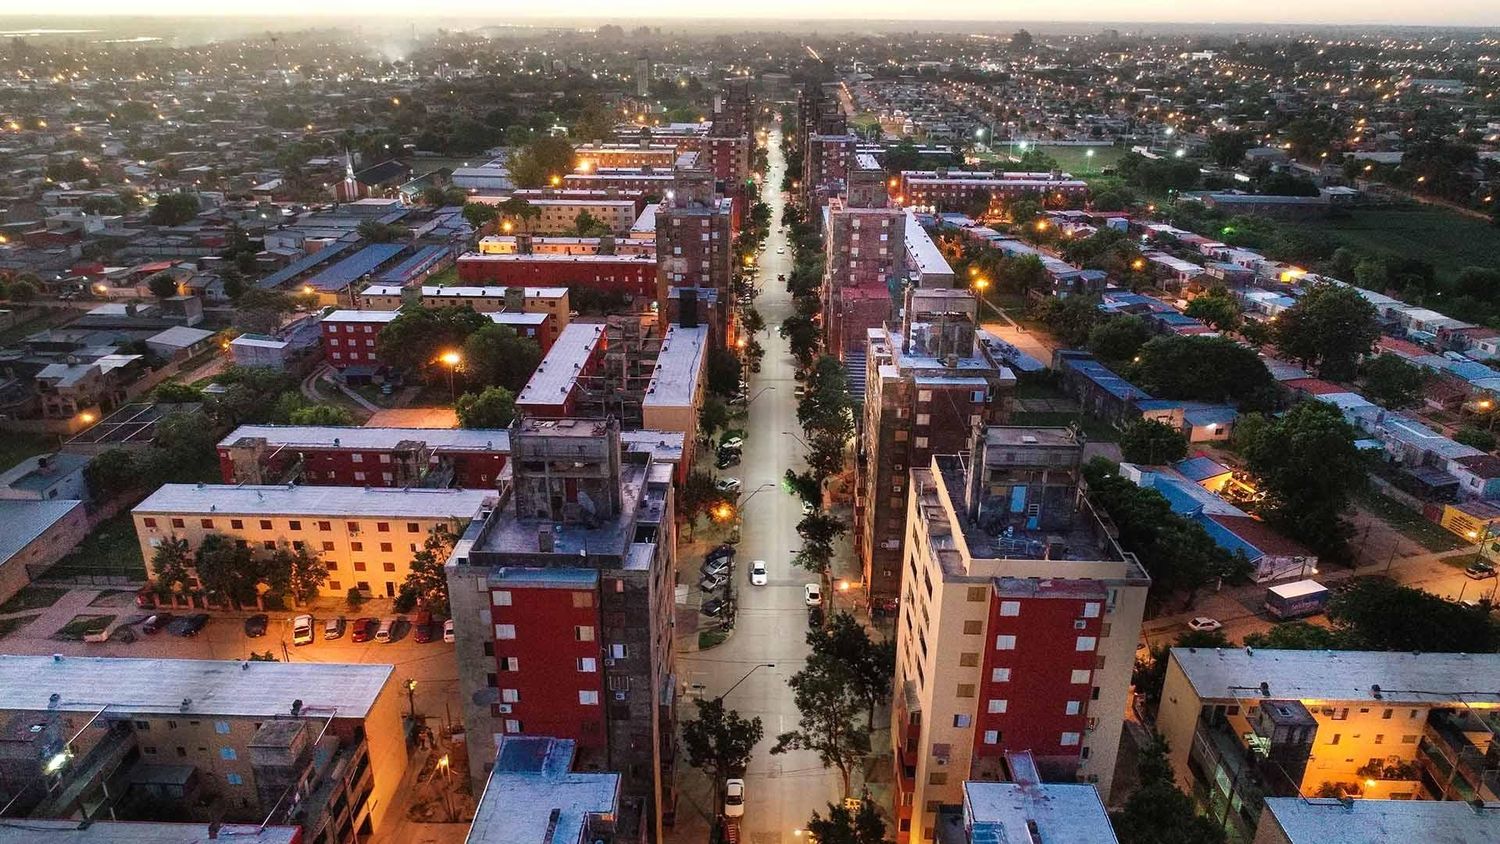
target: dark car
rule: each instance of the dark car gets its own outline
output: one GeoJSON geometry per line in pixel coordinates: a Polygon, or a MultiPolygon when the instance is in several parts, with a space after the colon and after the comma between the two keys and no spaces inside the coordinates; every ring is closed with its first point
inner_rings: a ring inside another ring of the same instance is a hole
{"type": "Polygon", "coordinates": [[[167,627],[168,632],[174,635],[184,637],[194,637],[206,626],[210,618],[207,614],[199,613],[193,615],[175,618],[167,627]]]}
{"type": "Polygon", "coordinates": [[[355,620],[352,625],[351,641],[356,642],[367,642],[371,640],[379,626],[379,620],[371,617],[363,617],[355,620]]]}
{"type": "Polygon", "coordinates": [[[732,546],[727,544],[722,544],[709,551],[705,556],[705,565],[722,558],[732,558],[736,552],[732,546]]]}
{"type": "Polygon", "coordinates": [[[809,629],[817,629],[822,627],[824,618],[823,608],[820,606],[809,607],[808,616],[808,623],[809,629]]]}
{"type": "Polygon", "coordinates": [[[164,612],[155,614],[149,617],[142,626],[142,631],[148,635],[156,633],[170,625],[174,619],[174,614],[164,612]]]}
{"type": "Polygon", "coordinates": [[[268,628],[269,620],[267,614],[257,614],[246,619],[244,623],[244,629],[245,635],[249,638],[257,638],[265,636],[268,628]]]}
{"type": "Polygon", "coordinates": [[[430,612],[423,610],[416,614],[412,622],[413,638],[416,643],[427,643],[433,641],[433,620],[430,612]]]}
{"type": "Polygon", "coordinates": [[[706,602],[701,606],[700,611],[705,615],[712,617],[717,617],[723,614],[727,609],[728,605],[726,600],[722,598],[715,598],[706,602]]]}
{"type": "Polygon", "coordinates": [[[721,449],[718,454],[715,464],[716,468],[721,469],[726,469],[737,465],[741,462],[742,456],[740,450],[736,449],[721,449]]]}
{"type": "Polygon", "coordinates": [[[1464,570],[1465,575],[1471,579],[1480,580],[1492,578],[1496,577],[1496,569],[1494,565],[1486,561],[1477,561],[1464,570]]]}

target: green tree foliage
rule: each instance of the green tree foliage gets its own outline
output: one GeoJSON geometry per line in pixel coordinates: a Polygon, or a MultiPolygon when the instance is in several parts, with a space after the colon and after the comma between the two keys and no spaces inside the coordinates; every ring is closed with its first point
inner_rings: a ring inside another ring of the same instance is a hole
{"type": "Polygon", "coordinates": [[[1323,283],[1310,288],[1295,305],[1279,314],[1274,333],[1275,342],[1282,353],[1308,366],[1316,366],[1320,376],[1334,380],[1350,380],[1356,375],[1358,359],[1370,352],[1380,333],[1374,308],[1352,288],[1323,283]]]}
{"type": "Polygon", "coordinates": [[[811,649],[809,663],[822,662],[822,670],[840,674],[853,693],[866,704],[867,729],[873,729],[875,707],[883,701],[888,701],[895,668],[895,642],[890,640],[873,640],[869,632],[855,617],[845,611],[829,617],[826,626],[808,631],[807,641],[811,649]]]}
{"type": "Polygon", "coordinates": [[[357,228],[358,234],[364,239],[376,244],[391,243],[404,238],[409,234],[408,229],[397,224],[382,223],[372,219],[368,219],[361,222],[357,228]]]}
{"type": "Polygon", "coordinates": [[[798,473],[791,469],[786,469],[783,479],[783,488],[804,502],[816,507],[821,505],[822,501],[821,485],[819,479],[810,471],[798,473]]]}
{"type": "Polygon", "coordinates": [[[1131,152],[1123,157],[1118,166],[1119,172],[1128,182],[1149,194],[1164,195],[1171,191],[1190,190],[1198,185],[1200,174],[1198,165],[1192,162],[1174,158],[1152,160],[1131,152]]]}
{"type": "Polygon", "coordinates": [[[611,234],[611,229],[607,223],[587,211],[581,211],[574,220],[574,234],[580,237],[601,237],[611,234]]]}
{"type": "Polygon", "coordinates": [[[1286,172],[1273,172],[1260,180],[1259,188],[1261,193],[1266,195],[1281,196],[1314,197],[1319,195],[1319,189],[1312,181],[1286,172]]]}
{"type": "Polygon", "coordinates": [[[202,539],[196,553],[195,568],[204,592],[211,600],[227,601],[239,605],[253,604],[258,596],[261,569],[248,548],[238,547],[233,539],[221,534],[209,534],[202,539]]]}
{"type": "Polygon", "coordinates": [[[179,382],[164,382],[156,387],[151,394],[155,403],[162,404],[189,404],[202,402],[204,397],[200,390],[190,385],[179,382]]]}
{"type": "Polygon", "coordinates": [[[825,768],[835,768],[840,772],[844,797],[849,795],[852,770],[870,752],[870,735],[868,730],[857,725],[857,716],[865,708],[864,702],[838,672],[831,671],[825,663],[810,663],[789,680],[800,715],[799,723],[796,729],[780,734],[770,752],[775,755],[801,749],[814,751],[825,768]]]}
{"type": "Polygon", "coordinates": [[[1273,625],[1268,632],[1247,634],[1244,639],[1244,646],[1260,649],[1298,650],[1333,650],[1350,649],[1349,637],[1341,631],[1304,622],[1287,622],[1273,625]]]}
{"type": "Polygon", "coordinates": [[[324,403],[311,405],[295,409],[288,414],[288,423],[295,425],[336,426],[349,426],[357,423],[349,409],[337,405],[324,403]]]}
{"type": "Polygon", "coordinates": [[[1163,335],[1153,339],[1140,348],[1137,361],[1130,370],[1131,379],[1145,391],[1162,398],[1215,402],[1234,401],[1243,407],[1260,409],[1273,406],[1276,400],[1276,386],[1266,366],[1255,351],[1228,338],[1202,335],[1163,335]]]}
{"type": "Polygon", "coordinates": [[[1094,296],[1072,295],[1063,298],[1051,297],[1044,298],[1031,307],[1031,316],[1043,324],[1056,338],[1069,347],[1080,347],[1086,344],[1094,324],[1102,317],[1097,307],[1100,301],[1094,296]]]}
{"type": "Polygon", "coordinates": [[[1140,749],[1138,763],[1140,786],[1127,800],[1123,808],[1112,815],[1111,819],[1120,844],[1223,844],[1226,840],[1225,832],[1217,823],[1197,813],[1193,799],[1179,789],[1173,779],[1166,739],[1155,733],[1152,740],[1140,749]]]}
{"type": "Polygon", "coordinates": [[[390,365],[405,371],[423,373],[440,366],[438,359],[444,351],[461,349],[469,336],[484,327],[495,324],[487,317],[466,306],[429,307],[407,307],[382,330],[377,339],[377,352],[380,359],[390,365]]]}
{"type": "Polygon", "coordinates": [[[398,589],[394,607],[398,612],[409,612],[418,607],[438,615],[449,615],[449,591],[444,566],[458,537],[441,525],[430,530],[421,550],[413,556],[408,574],[398,589]]]}
{"type": "Polygon", "coordinates": [[[328,566],[318,555],[305,544],[297,547],[281,546],[273,555],[271,567],[278,591],[293,597],[296,602],[304,604],[314,599],[328,578],[328,566]]]}
{"type": "Polygon", "coordinates": [[[515,394],[502,386],[490,386],[477,393],[467,392],[458,397],[455,408],[460,427],[467,429],[507,429],[515,417],[515,394]]]}
{"type": "Polygon", "coordinates": [[[31,281],[23,279],[12,282],[7,289],[7,298],[11,301],[24,304],[35,300],[39,292],[38,285],[31,281]]]}
{"type": "Polygon", "coordinates": [[[214,382],[225,387],[224,392],[208,400],[205,408],[215,423],[226,428],[243,424],[286,420],[275,416],[278,397],[288,392],[295,392],[298,387],[297,379],[290,374],[266,368],[233,366],[213,377],[214,382]]]}
{"type": "Polygon", "coordinates": [[[831,355],[824,355],[818,359],[805,381],[805,393],[798,406],[798,418],[810,447],[806,460],[820,483],[827,478],[840,472],[843,466],[845,449],[854,432],[851,400],[849,396],[847,376],[840,361],[831,355]]]}
{"type": "Polygon", "coordinates": [[[729,503],[727,496],[716,488],[716,478],[707,471],[693,470],[674,495],[677,512],[677,517],[690,527],[699,516],[706,514],[723,503],[729,503]]]}
{"type": "Polygon", "coordinates": [[[793,557],[794,564],[827,578],[835,549],[834,544],[838,537],[847,531],[847,524],[836,517],[821,511],[816,511],[804,516],[797,526],[797,531],[803,542],[803,546],[793,557]]]}
{"type": "Polygon", "coordinates": [[[1186,457],[1188,446],[1187,438],[1177,428],[1159,421],[1142,419],[1131,423],[1121,435],[1120,444],[1124,460],[1128,462],[1149,465],[1161,465],[1175,462],[1186,457]]]}
{"type": "Polygon", "coordinates": [[[179,226],[193,219],[199,212],[201,207],[198,196],[194,193],[182,193],[162,194],[148,215],[148,222],[153,225],[162,226],[179,226]]]}
{"type": "Polygon", "coordinates": [[[717,432],[727,427],[730,421],[731,416],[729,408],[723,399],[717,396],[710,395],[704,399],[700,408],[698,421],[699,435],[711,440],[717,432]]]}
{"type": "Polygon", "coordinates": [[[160,299],[166,299],[177,295],[178,287],[176,279],[168,273],[159,273],[150,277],[147,281],[148,288],[153,295],[160,299]]]}
{"type": "Polygon", "coordinates": [[[1145,657],[1138,657],[1133,667],[1131,682],[1136,692],[1142,696],[1149,711],[1154,713],[1158,708],[1164,684],[1169,661],[1170,648],[1226,648],[1234,646],[1220,631],[1196,631],[1188,630],[1183,632],[1172,642],[1152,646],[1145,657]]]}
{"type": "Polygon", "coordinates": [[[189,588],[193,556],[187,539],[173,535],[164,538],[154,551],[151,563],[153,584],[158,594],[167,595],[186,592],[189,588]]]}
{"type": "Polygon", "coordinates": [[[548,186],[554,177],[559,178],[572,170],[575,158],[573,147],[565,138],[549,135],[539,135],[512,156],[509,167],[512,178],[516,185],[523,188],[536,188],[548,186]]]}
{"type": "Polygon", "coordinates": [[[705,380],[708,392],[721,397],[730,397],[737,393],[741,384],[742,362],[738,355],[729,349],[713,346],[707,351],[705,380]]]}
{"type": "Polygon", "coordinates": [[[722,783],[727,778],[743,774],[750,761],[755,747],[763,739],[764,731],[760,717],[745,719],[735,710],[725,708],[722,698],[695,700],[697,718],[682,722],[682,738],[689,764],[705,773],[714,787],[714,805],[720,805],[722,783]]]}
{"type": "Polygon", "coordinates": [[[1354,647],[1366,650],[1449,653],[1492,653],[1500,648],[1500,626],[1491,618],[1488,606],[1470,607],[1424,591],[1376,578],[1361,578],[1331,599],[1327,611],[1328,618],[1347,636],[1354,647]]]}
{"type": "Polygon", "coordinates": [[[1463,427],[1453,434],[1453,439],[1462,444],[1488,452],[1494,451],[1497,444],[1496,436],[1489,430],[1471,427],[1463,427]]]}
{"type": "Polygon", "coordinates": [[[205,477],[212,477],[218,474],[215,430],[208,416],[200,411],[177,411],[165,415],[158,421],[151,447],[135,456],[135,464],[143,484],[152,487],[174,482],[194,482],[205,477]]]}
{"type": "Polygon", "coordinates": [[[503,387],[514,392],[521,390],[534,372],[542,357],[540,347],[534,340],[520,335],[510,326],[491,323],[478,328],[463,341],[463,353],[465,381],[471,384],[503,387]]]}
{"type": "Polygon", "coordinates": [[[1365,361],[1361,368],[1361,376],[1365,395],[1378,404],[1389,409],[1400,409],[1416,403],[1421,397],[1427,378],[1423,370],[1394,354],[1384,353],[1365,361]]]}
{"type": "Polygon", "coordinates": [[[125,492],[135,489],[140,485],[139,468],[132,452],[122,448],[112,448],[92,457],[85,468],[84,474],[90,493],[97,501],[104,502],[109,501],[125,492]]]}
{"type": "Polygon", "coordinates": [[[267,290],[257,287],[252,287],[244,290],[235,302],[235,310],[234,323],[235,327],[246,333],[269,333],[279,326],[283,317],[294,309],[295,304],[290,296],[283,292],[267,290]]]}
{"type": "Polygon", "coordinates": [[[818,326],[810,317],[797,314],[792,314],[784,319],[779,329],[780,336],[787,340],[790,352],[797,361],[800,368],[805,369],[809,367],[820,343],[821,332],[818,326]]]}
{"type": "Polygon", "coordinates": [[[487,203],[473,202],[463,204],[462,215],[469,224],[477,229],[497,219],[500,213],[499,209],[494,205],[487,203]]]}
{"type": "Polygon", "coordinates": [[[1201,321],[1218,331],[1234,331],[1241,325],[1243,310],[1238,300],[1224,287],[1218,285],[1197,296],[1190,301],[1185,311],[1186,315],[1201,321]]]}
{"type": "Polygon", "coordinates": [[[874,801],[868,798],[861,801],[857,811],[851,811],[846,805],[828,803],[828,815],[826,819],[815,810],[807,823],[809,838],[819,844],[882,844],[885,840],[885,823],[880,817],[874,801]]]}
{"type": "Polygon", "coordinates": [[[1118,365],[1129,363],[1134,359],[1143,345],[1153,337],[1154,333],[1142,318],[1132,315],[1119,314],[1103,317],[1090,329],[1088,340],[1089,350],[1106,363],[1118,365]]]}
{"type": "Polygon", "coordinates": [[[1210,134],[1208,141],[1208,155],[1211,160],[1223,167],[1234,167],[1243,161],[1245,154],[1256,144],[1253,138],[1248,132],[1223,131],[1210,134]]]}
{"type": "Polygon", "coordinates": [[[1259,478],[1265,497],[1259,509],[1271,522],[1321,554],[1341,554],[1351,530],[1343,520],[1352,492],[1365,482],[1365,465],[1354,445],[1356,435],[1335,406],[1309,400],[1296,405],[1284,415],[1269,422],[1262,433],[1242,448],[1251,469],[1259,478]]]}
{"type": "Polygon", "coordinates": [[[1152,599],[1159,603],[1169,594],[1178,593],[1185,596],[1185,605],[1191,606],[1199,590],[1218,579],[1235,580],[1244,578],[1250,572],[1250,564],[1242,554],[1231,554],[1218,546],[1199,524],[1172,512],[1167,500],[1157,491],[1140,487],[1119,475],[1115,466],[1102,458],[1095,458],[1085,465],[1084,473],[1092,501],[1109,514],[1120,530],[1120,540],[1123,546],[1137,555],[1152,577],[1152,599]]]}
{"type": "Polygon", "coordinates": [[[1063,247],[1062,254],[1070,262],[1088,269],[1105,270],[1115,279],[1132,286],[1140,286],[1148,282],[1149,278],[1144,273],[1144,264],[1138,241],[1125,232],[1112,228],[1105,228],[1086,238],[1068,241],[1063,247]]]}

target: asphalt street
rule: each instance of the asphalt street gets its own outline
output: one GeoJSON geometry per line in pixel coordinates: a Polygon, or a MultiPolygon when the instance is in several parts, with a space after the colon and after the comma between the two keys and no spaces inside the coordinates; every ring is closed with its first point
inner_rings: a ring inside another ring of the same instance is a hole
{"type": "MultiPolygon", "coordinates": [[[[734,572],[739,600],[735,631],[726,642],[710,650],[679,655],[679,668],[684,684],[701,684],[705,697],[718,697],[751,672],[725,700],[726,707],[763,722],[765,738],[757,748],[746,776],[746,812],[741,823],[741,841],[750,844],[775,844],[805,840],[796,835],[815,809],[826,812],[826,805],[841,798],[838,772],[824,768],[813,752],[799,751],[773,756],[769,752],[778,734],[796,728],[799,717],[787,679],[803,667],[808,650],[804,639],[807,621],[802,585],[817,579],[810,572],[793,566],[790,559],[801,544],[794,528],[801,517],[800,502],[778,486],[785,468],[802,469],[803,448],[792,434],[797,434],[794,361],[775,328],[792,310],[791,297],[776,275],[790,273],[792,261],[785,234],[780,229],[784,202],[779,190],[785,165],[779,130],[770,134],[769,168],[763,193],[772,209],[772,230],[760,259],[756,304],[770,330],[759,339],[766,351],[760,372],[750,375],[747,435],[741,465],[724,473],[742,479],[742,536],[734,572]],[[758,559],[766,560],[770,581],[765,587],[748,584],[749,562],[758,559]],[[755,666],[774,662],[775,668],[755,666]]],[[[673,841],[706,841],[707,828],[717,814],[707,779],[683,760],[679,768],[680,799],[673,841]]],[[[680,710],[684,720],[694,717],[693,703],[684,699],[680,710]]]]}

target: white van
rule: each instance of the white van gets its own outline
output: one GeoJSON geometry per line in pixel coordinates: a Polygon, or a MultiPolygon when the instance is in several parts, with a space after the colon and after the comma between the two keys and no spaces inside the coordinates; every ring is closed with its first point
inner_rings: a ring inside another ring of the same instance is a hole
{"type": "Polygon", "coordinates": [[[298,646],[313,643],[314,627],[313,617],[308,614],[301,614],[294,617],[292,636],[294,645],[298,646]]]}
{"type": "Polygon", "coordinates": [[[392,639],[393,630],[395,622],[393,619],[383,619],[380,623],[379,627],[375,635],[374,640],[381,643],[389,643],[392,639]]]}

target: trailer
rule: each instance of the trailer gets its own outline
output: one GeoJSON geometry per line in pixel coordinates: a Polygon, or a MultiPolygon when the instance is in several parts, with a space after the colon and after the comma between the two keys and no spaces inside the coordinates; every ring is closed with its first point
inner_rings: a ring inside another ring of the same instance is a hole
{"type": "Polygon", "coordinates": [[[1277,620],[1285,620],[1299,618],[1317,614],[1324,611],[1331,595],[1329,589],[1316,581],[1309,579],[1270,587],[1267,592],[1264,605],[1268,613],[1277,620]]]}

